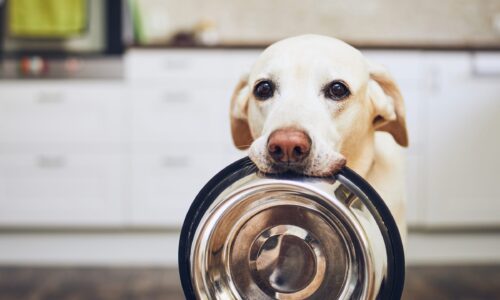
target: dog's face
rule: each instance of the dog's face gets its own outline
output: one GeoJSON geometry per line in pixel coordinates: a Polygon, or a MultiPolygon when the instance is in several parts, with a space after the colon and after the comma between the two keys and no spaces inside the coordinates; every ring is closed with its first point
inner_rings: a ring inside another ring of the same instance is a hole
{"type": "Polygon", "coordinates": [[[261,171],[269,173],[281,172],[290,170],[313,176],[327,176],[341,168],[347,160],[356,159],[360,142],[372,138],[375,130],[384,130],[390,132],[399,144],[406,146],[407,140],[402,99],[397,87],[385,71],[369,63],[358,50],[336,39],[313,35],[306,35],[283,40],[272,45],[263,52],[247,76],[245,76],[237,87],[231,103],[231,120],[233,139],[237,148],[244,149],[250,147],[249,156],[261,171]]]}

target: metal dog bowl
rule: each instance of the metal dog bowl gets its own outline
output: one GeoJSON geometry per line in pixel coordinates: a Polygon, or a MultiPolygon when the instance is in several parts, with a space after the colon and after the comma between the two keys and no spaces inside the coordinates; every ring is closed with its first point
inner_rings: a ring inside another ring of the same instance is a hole
{"type": "Polygon", "coordinates": [[[248,158],[244,158],[227,167],[215,176],[200,192],[189,209],[182,229],[179,248],[179,271],[186,299],[400,299],[404,281],[404,255],[400,236],[394,220],[381,198],[364,180],[346,167],[330,178],[316,178],[287,174],[273,176],[260,173],[248,158]]]}

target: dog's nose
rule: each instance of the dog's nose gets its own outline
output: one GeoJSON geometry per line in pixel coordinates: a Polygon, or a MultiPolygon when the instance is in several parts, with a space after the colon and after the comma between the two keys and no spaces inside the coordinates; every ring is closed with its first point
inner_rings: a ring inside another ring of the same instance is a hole
{"type": "Polygon", "coordinates": [[[286,129],[280,129],[273,132],[268,139],[267,148],[269,154],[276,163],[298,163],[305,159],[309,154],[311,146],[311,139],[305,132],[297,129],[288,128],[286,129]]]}

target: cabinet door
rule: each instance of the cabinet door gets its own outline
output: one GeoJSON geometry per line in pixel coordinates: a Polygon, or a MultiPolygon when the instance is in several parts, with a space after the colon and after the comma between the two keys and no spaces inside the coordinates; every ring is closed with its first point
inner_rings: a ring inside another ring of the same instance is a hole
{"type": "MultiPolygon", "coordinates": [[[[159,50],[140,50],[135,49],[128,51],[125,57],[125,78],[133,82],[142,81],[155,81],[159,84],[175,84],[181,82],[211,82],[233,80],[239,79],[245,72],[249,72],[252,65],[260,54],[261,50],[240,50],[236,51],[218,50],[159,50]]],[[[196,89],[196,84],[193,84],[191,88],[196,89]]]]}
{"type": "Polygon", "coordinates": [[[80,226],[119,225],[123,222],[122,191],[123,157],[118,155],[92,155],[55,153],[14,154],[0,154],[0,226],[80,226]]]}
{"type": "Polygon", "coordinates": [[[63,142],[72,143],[95,142],[121,142],[123,131],[123,106],[120,85],[114,84],[49,81],[44,83],[36,82],[16,82],[2,83],[0,87],[0,143],[40,143],[63,142]]]}
{"type": "Polygon", "coordinates": [[[500,165],[500,86],[500,55],[489,54],[487,59],[491,63],[484,63],[480,58],[481,54],[453,53],[431,53],[426,55],[430,68],[430,75],[435,74],[435,89],[430,95],[428,102],[429,128],[428,133],[426,171],[428,205],[426,209],[427,222],[431,225],[452,226],[500,226],[500,179],[499,175],[500,165]],[[492,70],[496,63],[497,70],[492,70]]]}
{"type": "Polygon", "coordinates": [[[235,150],[224,148],[216,144],[176,144],[169,147],[153,146],[136,146],[132,160],[132,221],[133,225],[154,226],[180,227],[194,198],[200,190],[216,173],[224,168],[229,163],[244,155],[235,150]]]}
{"type": "Polygon", "coordinates": [[[147,85],[135,85],[132,89],[132,107],[131,111],[132,119],[132,138],[134,142],[175,143],[204,142],[214,142],[231,144],[231,137],[229,123],[229,105],[232,88],[223,83],[215,87],[208,87],[201,84],[179,85],[175,87],[154,87],[147,85]]]}

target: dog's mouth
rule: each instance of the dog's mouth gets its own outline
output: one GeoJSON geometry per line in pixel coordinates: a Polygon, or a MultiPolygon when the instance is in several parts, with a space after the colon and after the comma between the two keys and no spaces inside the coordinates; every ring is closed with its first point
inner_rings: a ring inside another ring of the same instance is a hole
{"type": "Polygon", "coordinates": [[[271,163],[269,168],[273,171],[270,173],[284,173],[291,172],[306,175],[308,175],[306,171],[307,169],[307,164],[301,163],[278,163],[280,164],[275,163],[271,163]]]}
{"type": "Polygon", "coordinates": [[[291,173],[308,176],[315,177],[327,177],[331,176],[336,173],[346,165],[346,161],[345,158],[341,157],[323,165],[318,164],[311,160],[309,160],[299,163],[276,163],[269,159],[259,159],[255,160],[251,157],[250,157],[254,162],[260,171],[267,174],[276,174],[291,173]]]}

